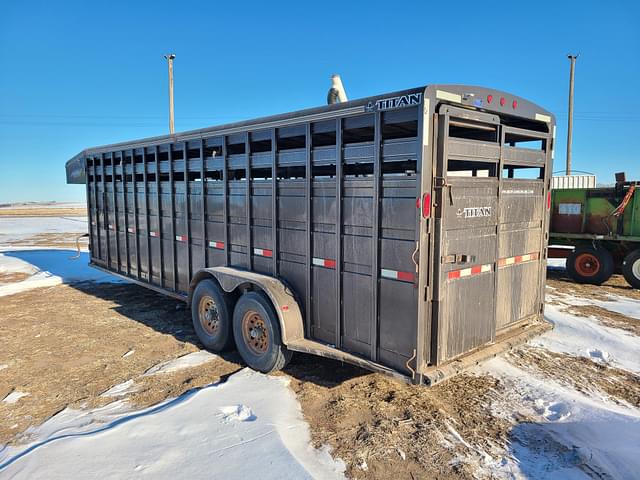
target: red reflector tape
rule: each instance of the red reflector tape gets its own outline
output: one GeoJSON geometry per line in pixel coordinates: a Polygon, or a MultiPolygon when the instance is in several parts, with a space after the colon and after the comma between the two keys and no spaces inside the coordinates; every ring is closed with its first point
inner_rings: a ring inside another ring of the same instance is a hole
{"type": "Polygon", "coordinates": [[[397,271],[388,269],[381,269],[380,273],[381,277],[396,280],[407,282],[413,282],[415,277],[414,273],[410,272],[397,271]]]}
{"type": "Polygon", "coordinates": [[[148,233],[152,237],[159,237],[159,232],[152,231],[148,233]]]}
{"type": "Polygon", "coordinates": [[[130,227],[126,230],[130,233],[135,233],[135,229],[131,227],[130,227]]]}
{"type": "Polygon", "coordinates": [[[548,211],[551,207],[551,191],[548,191],[547,196],[547,209],[548,211]]]}
{"type": "Polygon", "coordinates": [[[479,265],[459,270],[452,271],[448,272],[448,279],[456,279],[463,278],[480,274],[490,272],[492,271],[492,264],[486,264],[482,265],[479,265]]]}
{"type": "Polygon", "coordinates": [[[183,235],[176,235],[175,239],[177,240],[175,241],[185,242],[187,241],[187,237],[183,235]]]}
{"type": "Polygon", "coordinates": [[[267,257],[271,257],[274,255],[273,254],[272,250],[254,248],[253,251],[255,255],[267,257]]]}
{"type": "Polygon", "coordinates": [[[537,260],[539,259],[539,252],[535,252],[527,254],[518,256],[502,258],[498,260],[498,266],[501,267],[509,266],[515,264],[524,263],[537,260]]]}
{"type": "Polygon", "coordinates": [[[115,230],[114,225],[110,224],[108,225],[108,229],[113,230],[115,230]]]}
{"type": "Polygon", "coordinates": [[[336,261],[334,260],[314,257],[312,260],[313,265],[320,266],[322,267],[335,269],[336,267],[336,261]]]}
{"type": "Polygon", "coordinates": [[[210,247],[218,249],[224,249],[224,242],[212,241],[210,241],[209,244],[210,247]]]}

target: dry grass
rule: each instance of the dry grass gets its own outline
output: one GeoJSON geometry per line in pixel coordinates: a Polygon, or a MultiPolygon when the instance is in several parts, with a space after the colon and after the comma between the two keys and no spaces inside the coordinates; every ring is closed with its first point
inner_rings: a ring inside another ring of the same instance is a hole
{"type": "Polygon", "coordinates": [[[70,207],[71,208],[61,207],[58,208],[36,207],[12,208],[0,208],[0,216],[27,217],[63,217],[61,216],[70,217],[87,217],[87,212],[86,208],[70,207]]]}

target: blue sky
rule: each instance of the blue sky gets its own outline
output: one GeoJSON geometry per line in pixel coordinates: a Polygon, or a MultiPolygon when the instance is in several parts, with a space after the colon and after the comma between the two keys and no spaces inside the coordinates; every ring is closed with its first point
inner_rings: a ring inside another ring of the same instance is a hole
{"type": "Polygon", "coordinates": [[[0,92],[0,202],[42,200],[83,200],[84,187],[65,184],[64,163],[85,147],[167,133],[167,86],[165,53],[175,52],[176,130],[180,131],[324,104],[331,73],[339,72],[351,99],[431,83],[463,83],[505,90],[534,101],[557,114],[558,134],[555,171],[564,169],[567,112],[568,52],[580,52],[577,64],[573,160],[574,169],[594,172],[602,183],[612,181],[614,171],[626,170],[629,178],[640,179],[640,155],[637,150],[640,133],[640,7],[636,1],[582,2],[401,2],[204,2],[37,1],[3,2],[0,18],[0,92]]]}

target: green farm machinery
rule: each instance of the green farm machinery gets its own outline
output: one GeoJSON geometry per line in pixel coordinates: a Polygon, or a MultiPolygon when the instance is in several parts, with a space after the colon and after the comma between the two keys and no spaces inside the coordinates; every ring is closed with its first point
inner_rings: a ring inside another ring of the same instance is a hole
{"type": "Polygon", "coordinates": [[[626,181],[624,173],[617,173],[615,186],[609,187],[552,190],[552,212],[549,244],[554,246],[573,247],[573,249],[549,247],[549,258],[567,258],[566,268],[569,276],[577,282],[600,285],[605,282],[616,272],[621,272],[627,281],[633,288],[640,289],[640,181],[626,181]]]}

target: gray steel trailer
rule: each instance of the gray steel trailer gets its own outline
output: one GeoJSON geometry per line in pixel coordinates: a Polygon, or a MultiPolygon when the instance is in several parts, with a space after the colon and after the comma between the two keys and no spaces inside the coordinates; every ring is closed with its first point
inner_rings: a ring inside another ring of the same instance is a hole
{"type": "Polygon", "coordinates": [[[283,367],[293,351],[315,353],[423,384],[433,384],[460,369],[509,348],[550,327],[543,319],[543,308],[554,119],[550,113],[520,97],[491,89],[458,85],[434,85],[260,119],[84,150],[67,163],[67,183],[85,183],[88,206],[91,265],[190,303],[196,332],[207,349],[222,350],[235,344],[248,365],[264,372],[283,367]]]}

